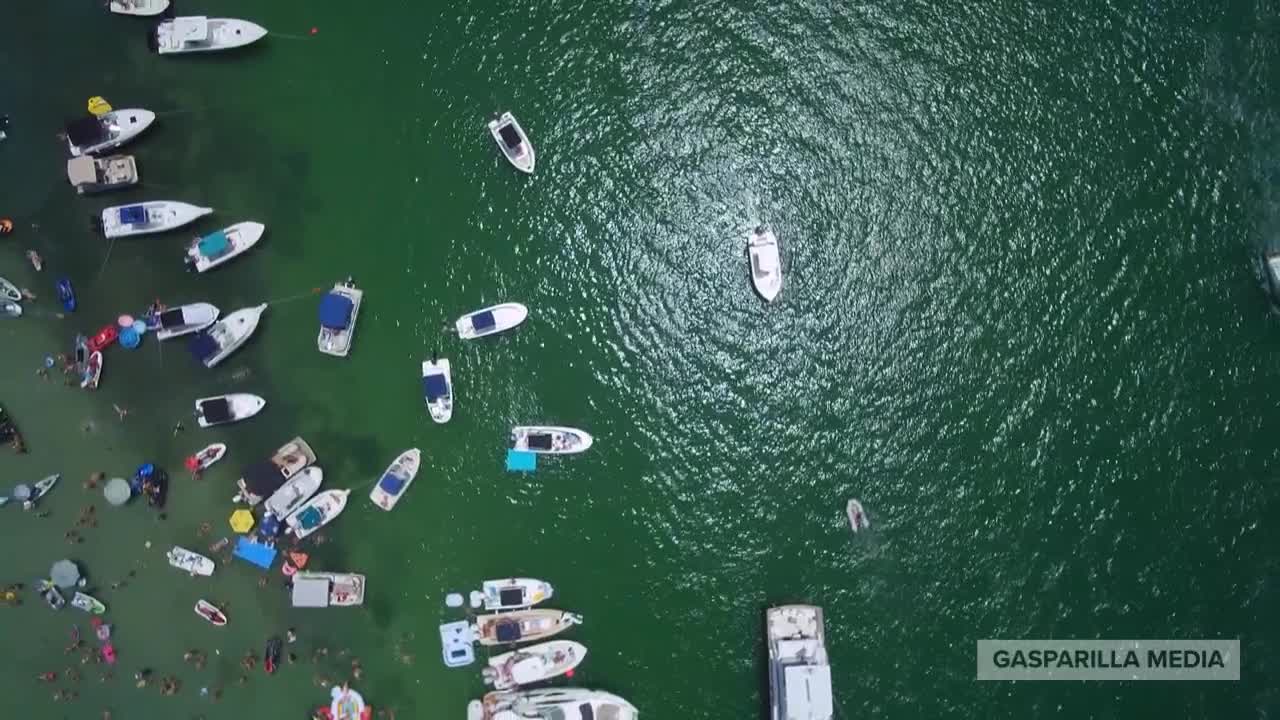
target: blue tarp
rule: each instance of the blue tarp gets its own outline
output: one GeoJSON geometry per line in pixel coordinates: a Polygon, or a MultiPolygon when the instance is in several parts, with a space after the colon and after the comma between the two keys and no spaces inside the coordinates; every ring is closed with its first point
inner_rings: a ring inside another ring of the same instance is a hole
{"type": "Polygon", "coordinates": [[[145,206],[141,205],[127,206],[119,208],[119,221],[123,224],[143,224],[147,222],[147,215],[145,206]]]}
{"type": "Polygon", "coordinates": [[[188,345],[189,350],[196,359],[202,361],[213,355],[219,349],[216,340],[206,333],[199,333],[192,338],[188,345]]]}
{"type": "Polygon", "coordinates": [[[265,539],[274,537],[280,534],[283,526],[280,520],[271,511],[264,514],[258,529],[259,536],[265,539]]]}
{"type": "Polygon", "coordinates": [[[394,475],[388,474],[383,476],[378,487],[388,494],[394,496],[398,495],[404,489],[404,480],[394,475]]]}
{"type": "Polygon", "coordinates": [[[526,451],[511,449],[507,452],[506,466],[508,471],[517,472],[532,472],[536,470],[537,454],[526,451]]]}
{"type": "Polygon", "coordinates": [[[329,293],[322,298],[319,308],[319,320],[324,327],[336,330],[342,330],[347,328],[353,311],[353,303],[349,297],[333,293],[329,293]]]}
{"type": "Polygon", "coordinates": [[[265,570],[270,570],[278,551],[270,546],[254,542],[245,537],[239,537],[233,555],[265,570]]]}
{"type": "Polygon", "coordinates": [[[423,378],[423,382],[424,396],[428,402],[448,396],[449,392],[448,386],[443,375],[435,374],[423,378]]]}
{"type": "Polygon", "coordinates": [[[490,329],[495,326],[495,319],[491,311],[482,311],[471,315],[471,322],[474,329],[478,331],[482,331],[490,329]]]}
{"type": "Polygon", "coordinates": [[[230,246],[229,241],[224,232],[220,230],[212,233],[199,239],[197,248],[199,253],[204,257],[212,259],[227,251],[230,246]]]}

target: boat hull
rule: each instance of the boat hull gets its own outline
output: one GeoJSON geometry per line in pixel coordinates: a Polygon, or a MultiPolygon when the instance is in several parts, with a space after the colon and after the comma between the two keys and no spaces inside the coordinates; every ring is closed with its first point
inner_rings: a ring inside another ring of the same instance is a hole
{"type": "Polygon", "coordinates": [[[175,201],[153,201],[124,206],[114,206],[105,208],[101,213],[102,234],[107,238],[127,237],[163,233],[179,229],[213,212],[213,209],[175,201]],[[121,220],[121,209],[142,206],[146,214],[146,223],[126,223],[121,220]]]}
{"type": "Polygon", "coordinates": [[[529,312],[527,307],[519,303],[503,303],[478,310],[463,316],[455,322],[455,329],[461,339],[475,339],[501,333],[519,326],[526,320],[529,312]],[[486,312],[492,314],[493,324],[489,326],[483,326],[477,327],[474,321],[476,317],[486,312]]]}
{"type": "Polygon", "coordinates": [[[206,332],[217,341],[218,350],[201,361],[206,367],[213,368],[243,346],[254,333],[259,324],[261,316],[268,306],[264,304],[253,308],[247,308],[232,313],[212,325],[206,332]]]}
{"type": "Polygon", "coordinates": [[[750,236],[748,243],[748,252],[752,284],[757,293],[768,303],[776,299],[782,288],[782,271],[778,243],[773,231],[758,230],[750,236]]]}
{"type": "Polygon", "coordinates": [[[329,328],[322,324],[317,337],[317,348],[321,353],[337,357],[347,357],[350,353],[351,347],[363,297],[363,291],[354,286],[339,283],[335,285],[331,293],[348,298],[352,304],[352,310],[346,327],[341,329],[329,328]]]}
{"type": "Polygon", "coordinates": [[[252,417],[259,413],[266,405],[265,399],[259,396],[247,393],[235,393],[227,395],[201,398],[195,401],[195,409],[197,421],[200,427],[206,428],[243,421],[252,417]],[[230,409],[230,418],[223,420],[210,420],[202,412],[202,408],[205,403],[218,400],[226,400],[230,409]]]}
{"type": "Polygon", "coordinates": [[[290,515],[285,518],[289,533],[300,539],[307,537],[333,521],[345,509],[350,490],[330,490],[319,494],[309,500],[290,515]],[[318,523],[308,526],[304,526],[303,514],[310,508],[320,509],[321,517],[318,523]]]}
{"type": "Polygon", "coordinates": [[[72,156],[91,155],[111,150],[127,144],[151,126],[155,120],[155,113],[139,108],[117,109],[105,114],[101,117],[110,121],[117,130],[115,134],[103,141],[83,146],[77,145],[68,138],[68,147],[72,156]]]}
{"type": "Polygon", "coordinates": [[[488,646],[506,645],[544,640],[582,623],[582,615],[554,609],[528,609],[477,616],[472,632],[478,643],[488,646]]]}
{"type": "Polygon", "coordinates": [[[415,448],[400,454],[388,467],[370,492],[370,498],[373,503],[382,509],[388,511],[392,510],[409,489],[420,469],[421,451],[415,448]],[[388,483],[388,478],[394,478],[394,482],[398,482],[399,488],[384,488],[384,483],[388,483]]]}
{"type": "Polygon", "coordinates": [[[556,455],[578,454],[585,451],[593,445],[594,439],[590,434],[579,429],[563,426],[515,426],[512,431],[511,445],[515,449],[539,454],[556,455]],[[551,443],[549,447],[531,442],[531,436],[551,436],[551,443]]]}
{"type": "Polygon", "coordinates": [[[422,375],[425,385],[428,378],[437,375],[442,376],[448,391],[447,395],[433,399],[426,398],[426,402],[430,416],[434,422],[441,424],[447,423],[451,419],[453,407],[453,389],[450,362],[446,359],[439,359],[435,361],[422,361],[422,375]]]}
{"type": "Polygon", "coordinates": [[[114,0],[108,4],[108,8],[112,13],[142,17],[149,17],[159,15],[165,12],[170,4],[170,0],[133,0],[129,2],[122,2],[118,0],[114,0]]]}
{"type": "Polygon", "coordinates": [[[491,135],[510,164],[519,171],[526,174],[533,174],[536,164],[536,153],[524,130],[511,112],[505,112],[488,124],[491,135]],[[519,145],[515,148],[511,147],[504,138],[502,130],[509,127],[519,139],[519,145]]]}
{"type": "Polygon", "coordinates": [[[186,549],[175,545],[172,550],[166,555],[171,566],[187,572],[193,576],[210,576],[214,573],[215,567],[214,563],[211,559],[186,549]]]}
{"type": "Polygon", "coordinates": [[[220,309],[209,303],[192,303],[172,309],[182,312],[184,317],[184,323],[180,325],[155,328],[155,334],[157,339],[162,341],[198,332],[208,328],[220,317],[220,309]]]}
{"type": "Polygon", "coordinates": [[[323,482],[323,470],[317,466],[313,465],[302,470],[283,485],[263,503],[264,509],[279,518],[285,518],[297,510],[317,493],[323,482]]]}
{"type": "Polygon", "coordinates": [[[587,648],[580,643],[566,640],[556,640],[529,646],[490,657],[485,678],[496,690],[505,690],[548,680],[570,672],[585,659],[587,648]]]}
{"type": "Polygon", "coordinates": [[[265,231],[265,225],[254,221],[244,221],[221,229],[228,242],[228,250],[212,257],[201,254],[200,241],[204,238],[198,238],[188,246],[186,257],[187,267],[198,273],[203,273],[216,268],[249,251],[260,241],[265,231]]]}
{"type": "Polygon", "coordinates": [[[155,48],[157,53],[163,55],[193,54],[232,50],[245,47],[264,38],[269,33],[264,27],[248,21],[230,18],[204,18],[208,26],[207,40],[200,42],[185,42],[175,34],[174,30],[178,23],[189,18],[175,18],[159,24],[154,32],[155,48]]]}

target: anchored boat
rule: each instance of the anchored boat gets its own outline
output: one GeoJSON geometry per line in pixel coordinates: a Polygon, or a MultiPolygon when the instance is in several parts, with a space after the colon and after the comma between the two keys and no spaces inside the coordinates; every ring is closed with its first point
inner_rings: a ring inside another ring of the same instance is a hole
{"type": "Polygon", "coordinates": [[[158,340],[165,340],[204,330],[214,323],[220,315],[220,309],[210,303],[193,303],[162,311],[147,322],[154,331],[158,340]]]}
{"type": "MultiPolygon", "coordinates": [[[[489,693],[481,700],[473,700],[468,704],[466,720],[637,720],[639,716],[638,710],[623,698],[603,691],[566,687],[489,693]]],[[[786,720],[802,720],[800,716],[786,720]]]]}
{"type": "Polygon", "coordinates": [[[379,481],[371,491],[370,498],[378,507],[388,511],[394,508],[415,478],[419,470],[421,454],[420,449],[414,448],[401,453],[386,470],[379,481]]]}
{"type": "Polygon", "coordinates": [[[242,501],[252,506],[259,503],[276,492],[285,483],[307,467],[315,463],[317,458],[310,446],[300,437],[296,437],[281,447],[268,459],[249,465],[242,470],[242,476],[238,482],[239,492],[233,501],[242,501]]]}
{"type": "Polygon", "coordinates": [[[175,17],[161,22],[156,26],[152,38],[152,47],[159,54],[180,54],[228,50],[243,47],[259,40],[267,35],[267,30],[261,26],[245,20],[226,18],[211,18],[203,16],[175,17]]]}
{"type": "Polygon", "coordinates": [[[529,642],[546,639],[566,630],[571,627],[582,623],[583,619],[579,614],[553,609],[527,609],[477,616],[472,631],[473,635],[480,644],[488,646],[529,642]]]}
{"type": "Polygon", "coordinates": [[[287,532],[301,540],[334,520],[345,508],[350,491],[345,489],[336,489],[320,493],[311,499],[291,515],[285,518],[285,522],[288,526],[287,532]]]}
{"type": "Polygon", "coordinates": [[[554,590],[551,584],[541,580],[529,578],[510,578],[498,580],[490,580],[482,582],[483,605],[486,610],[502,610],[524,608],[540,603],[552,597],[554,590]]]}
{"type": "Polygon", "coordinates": [[[128,155],[115,155],[104,158],[96,158],[84,156],[69,159],[67,163],[68,182],[82,195],[93,194],[126,188],[138,184],[139,178],[135,157],[128,155]]]}
{"type": "Polygon", "coordinates": [[[345,282],[336,284],[333,289],[322,298],[319,308],[320,329],[317,340],[317,345],[320,352],[337,357],[346,357],[349,353],[363,294],[354,284],[350,277],[345,282]]]}
{"type": "Polygon", "coordinates": [[[278,518],[286,518],[297,510],[317,493],[322,483],[324,475],[322,469],[313,465],[303,469],[289,480],[271,495],[263,504],[265,510],[273,514],[278,518]]]}
{"type": "Polygon", "coordinates": [[[293,577],[292,603],[294,607],[358,606],[363,603],[365,592],[365,576],[360,574],[299,571],[293,577]]]}
{"type": "Polygon", "coordinates": [[[771,720],[790,720],[794,718],[829,720],[833,717],[833,700],[830,668],[825,643],[823,616],[821,608],[808,605],[788,605],[766,609],[766,627],[768,652],[771,720]]]}
{"type": "Polygon", "coordinates": [[[202,273],[217,267],[248,251],[260,240],[265,230],[265,224],[247,221],[234,224],[226,228],[196,239],[187,249],[185,261],[188,270],[202,273]]]}
{"type": "Polygon", "coordinates": [[[513,328],[524,322],[528,315],[527,307],[518,303],[503,303],[472,312],[459,318],[455,324],[456,331],[461,339],[473,339],[499,333],[513,328]]]}
{"type": "Polygon", "coordinates": [[[89,115],[67,125],[65,132],[71,156],[91,155],[120,147],[133,139],[151,126],[155,119],[155,114],[149,110],[129,108],[110,111],[98,116],[89,115]]]}
{"type": "Polygon", "coordinates": [[[205,331],[193,337],[189,345],[191,353],[208,368],[213,368],[228,357],[243,345],[255,331],[258,326],[260,318],[267,308],[267,303],[258,306],[235,311],[211,326],[205,331]]]}
{"type": "Polygon", "coordinates": [[[491,657],[482,674],[484,681],[499,691],[544,681],[567,673],[575,668],[585,659],[587,648],[580,643],[566,640],[557,640],[538,644],[511,651],[491,657]]]}
{"type": "Polygon", "coordinates": [[[110,11],[117,14],[139,16],[153,16],[162,14],[170,5],[170,0],[112,0],[107,4],[110,11]]]}
{"type": "Polygon", "coordinates": [[[225,395],[198,399],[195,403],[195,415],[200,426],[207,428],[217,425],[233,423],[253,417],[265,407],[266,401],[259,396],[247,393],[234,393],[225,395]]]}
{"type": "Polygon", "coordinates": [[[777,238],[772,231],[760,226],[751,235],[748,241],[748,253],[750,262],[752,283],[759,295],[767,302],[773,301],[780,292],[782,285],[782,272],[777,238]]]}
{"type": "Polygon", "coordinates": [[[517,170],[527,174],[533,174],[536,160],[534,149],[523,129],[511,112],[504,112],[497,118],[489,122],[488,126],[491,134],[506,158],[517,170]]]}
{"type": "Polygon", "coordinates": [[[423,393],[431,418],[438,423],[447,423],[451,418],[453,402],[453,393],[450,363],[446,358],[422,362],[423,393]]]}
{"type": "Polygon", "coordinates": [[[211,576],[215,569],[214,562],[209,558],[179,546],[175,546],[167,554],[167,558],[171,566],[187,572],[192,575],[211,576]]]}
{"type": "Polygon", "coordinates": [[[165,232],[177,229],[213,212],[213,209],[175,201],[152,201],[132,205],[108,207],[101,212],[101,227],[104,236],[108,238],[124,237],[165,232]]]}
{"type": "Polygon", "coordinates": [[[593,443],[593,437],[584,431],[574,428],[559,426],[517,426],[512,429],[510,444],[513,449],[542,454],[575,454],[587,450],[593,443]]]}

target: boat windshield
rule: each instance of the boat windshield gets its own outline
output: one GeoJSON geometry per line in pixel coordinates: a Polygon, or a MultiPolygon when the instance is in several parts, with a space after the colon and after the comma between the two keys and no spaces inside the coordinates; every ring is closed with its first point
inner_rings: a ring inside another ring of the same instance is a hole
{"type": "Polygon", "coordinates": [[[500,128],[499,133],[507,147],[513,150],[518,149],[522,142],[519,134],[517,133],[512,125],[506,125],[500,128]]]}

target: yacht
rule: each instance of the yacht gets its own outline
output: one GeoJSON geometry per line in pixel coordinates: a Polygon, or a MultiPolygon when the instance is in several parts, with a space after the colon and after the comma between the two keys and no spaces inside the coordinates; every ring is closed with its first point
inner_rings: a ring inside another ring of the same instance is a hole
{"type": "Polygon", "coordinates": [[[467,707],[467,720],[639,720],[638,709],[620,697],[603,691],[564,687],[510,692],[492,692],[485,695],[483,700],[473,700],[467,707]]]}
{"type": "Polygon", "coordinates": [[[823,613],[821,608],[808,605],[785,605],[766,610],[766,625],[769,660],[769,671],[771,720],[831,720],[833,716],[833,700],[830,669],[825,643],[823,613]]]}

